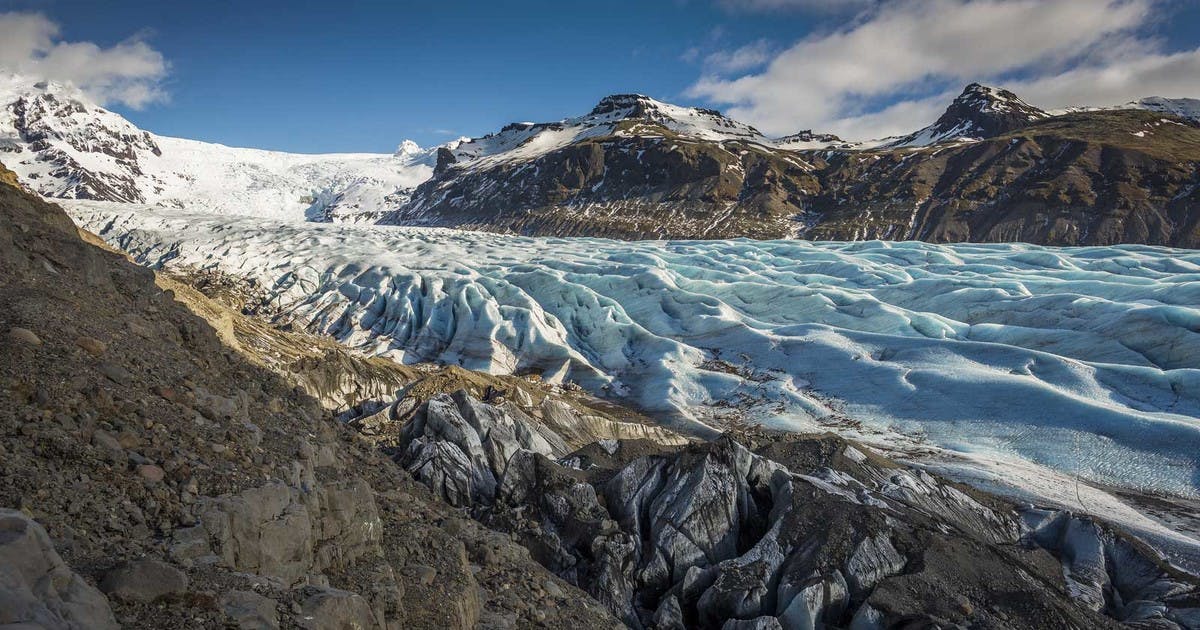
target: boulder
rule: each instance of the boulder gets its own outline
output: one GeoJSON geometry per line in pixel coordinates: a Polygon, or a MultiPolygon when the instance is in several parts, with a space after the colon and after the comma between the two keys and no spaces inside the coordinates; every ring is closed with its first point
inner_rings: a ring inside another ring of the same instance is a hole
{"type": "Polygon", "coordinates": [[[235,623],[240,630],[276,630],[280,627],[278,618],[276,601],[251,591],[233,590],[222,594],[220,601],[221,608],[235,623]]]}
{"type": "Polygon", "coordinates": [[[7,339],[12,343],[20,345],[36,346],[40,346],[42,343],[41,339],[32,331],[26,328],[18,327],[11,327],[7,334],[7,339]]]}
{"type": "Polygon", "coordinates": [[[101,356],[107,349],[107,344],[99,340],[92,337],[83,336],[76,339],[76,344],[92,356],[97,357],[101,356]]]}
{"type": "Polygon", "coordinates": [[[45,530],[35,521],[19,511],[0,508],[0,627],[43,628],[62,628],[70,630],[116,630],[119,626],[104,595],[67,567],[55,550],[45,530]]]}
{"type": "Polygon", "coordinates": [[[122,563],[107,573],[101,585],[101,589],[110,596],[117,599],[134,602],[151,602],[163,597],[182,594],[188,589],[188,578],[184,572],[172,565],[156,559],[141,559],[122,563]]]}
{"type": "Polygon", "coordinates": [[[367,630],[378,626],[367,600],[355,593],[334,589],[320,589],[306,597],[301,606],[301,611],[296,620],[298,626],[307,630],[367,630]]]}
{"type": "Polygon", "coordinates": [[[182,529],[176,534],[172,552],[193,558],[213,553],[227,567],[278,579],[288,584],[295,583],[308,574],[347,567],[363,556],[380,554],[382,527],[371,489],[363,479],[353,478],[343,481],[308,485],[309,492],[278,482],[201,501],[200,518],[203,533],[182,529]]]}

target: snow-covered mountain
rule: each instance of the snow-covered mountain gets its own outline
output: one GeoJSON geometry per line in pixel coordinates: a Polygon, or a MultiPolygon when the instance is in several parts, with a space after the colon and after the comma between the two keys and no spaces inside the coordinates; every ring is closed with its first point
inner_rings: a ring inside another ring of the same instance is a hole
{"type": "Polygon", "coordinates": [[[218,144],[161,136],[140,129],[124,118],[93,103],[71,86],[11,76],[0,77],[0,161],[15,172],[26,186],[45,196],[147,203],[215,213],[317,220],[345,217],[403,203],[414,187],[432,175],[437,150],[425,150],[406,140],[394,154],[339,154],[311,155],[228,147],[218,144]]]}
{"type": "Polygon", "coordinates": [[[832,148],[850,148],[854,145],[845,141],[833,134],[827,133],[817,133],[812,130],[805,130],[776,139],[774,143],[778,148],[790,150],[808,150],[832,148]]]}
{"type": "Polygon", "coordinates": [[[1126,242],[1197,246],[1200,203],[1193,173],[1200,162],[1200,125],[1186,119],[1199,111],[1194,100],[1147,98],[1119,108],[1044,112],[1004,89],[970,84],[933,124],[904,137],[849,143],[829,134],[804,131],[777,139],[713,110],[677,106],[634,93],[605,97],[585,115],[550,122],[509,124],[495,133],[424,150],[407,141],[393,154],[302,155],[231,147],[155,135],[92,103],[68,86],[0,77],[0,157],[28,187],[46,196],[137,202],[207,212],[283,218],[465,227],[532,234],[653,238],[798,237],[824,239],[1017,240],[1049,244],[1106,244],[1126,242]],[[1087,156],[1096,148],[1109,157],[1099,162],[1087,156]],[[1122,188],[1104,185],[1118,180],[1130,183],[1122,188]]]}
{"type": "Polygon", "coordinates": [[[1140,109],[1173,115],[1200,123],[1200,99],[1190,98],[1168,98],[1156,96],[1151,96],[1131,102],[1117,109],[1140,109]]]}
{"type": "Polygon", "coordinates": [[[1047,111],[1053,116],[1059,116],[1070,114],[1103,111],[1139,110],[1166,114],[1200,124],[1200,99],[1190,98],[1169,98],[1158,96],[1151,96],[1134,100],[1120,105],[1108,106],[1075,106],[1056,109],[1047,111]]]}
{"type": "Polygon", "coordinates": [[[908,147],[920,147],[952,141],[969,141],[992,137],[1023,127],[1037,120],[1047,118],[1051,114],[1026,103],[1010,91],[972,83],[954,100],[939,119],[932,124],[913,133],[890,142],[883,143],[883,146],[899,148],[908,147]]]}
{"type": "MultiPolygon", "coordinates": [[[[464,141],[450,151],[454,163],[479,168],[505,162],[530,161],[551,152],[590,138],[607,137],[654,137],[709,142],[746,141],[769,147],[776,147],[776,141],[764,135],[752,126],[736,121],[710,109],[683,107],[662,102],[640,94],[624,94],[605,97],[586,115],[545,123],[520,122],[509,124],[496,133],[464,141]]],[[[830,143],[838,141],[834,136],[830,143]]]]}

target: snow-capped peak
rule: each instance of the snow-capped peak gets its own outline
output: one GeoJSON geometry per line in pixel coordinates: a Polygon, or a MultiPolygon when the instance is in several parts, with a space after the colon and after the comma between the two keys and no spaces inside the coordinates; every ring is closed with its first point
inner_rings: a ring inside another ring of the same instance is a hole
{"type": "Polygon", "coordinates": [[[1190,98],[1168,98],[1157,96],[1150,96],[1126,104],[1120,109],[1140,109],[1173,115],[1200,123],[1200,99],[1190,98]]]}
{"type": "Polygon", "coordinates": [[[747,124],[728,118],[716,110],[703,108],[685,107],[659,101],[641,94],[619,94],[605,97],[597,104],[586,118],[601,120],[627,120],[643,122],[663,127],[678,135],[705,140],[739,140],[764,141],[764,137],[758,130],[747,124]]]}
{"type": "Polygon", "coordinates": [[[733,120],[712,109],[685,107],[663,102],[641,94],[619,94],[605,97],[587,114],[554,122],[517,122],[506,125],[499,132],[461,142],[457,147],[451,146],[456,163],[465,166],[478,166],[496,163],[530,160],[584,139],[612,135],[671,136],[683,139],[714,142],[747,141],[773,147],[773,142],[752,126],[733,120]]]}
{"type": "Polygon", "coordinates": [[[398,147],[395,153],[398,156],[410,156],[419,154],[423,152],[423,149],[414,141],[407,139],[405,139],[398,147]]]}
{"type": "Polygon", "coordinates": [[[1027,103],[1010,91],[971,82],[954,100],[939,119],[931,125],[886,145],[892,147],[919,147],[952,140],[975,140],[996,136],[1025,126],[1037,119],[1049,117],[1048,113],[1027,103]]]}
{"type": "Polygon", "coordinates": [[[803,130],[796,133],[777,138],[774,143],[778,148],[793,150],[803,150],[822,149],[844,144],[843,140],[834,134],[824,133],[816,133],[811,130],[803,130]]]}
{"type": "Polygon", "coordinates": [[[211,212],[296,219],[352,218],[361,213],[379,213],[406,200],[412,188],[431,176],[437,150],[424,150],[411,141],[404,141],[394,154],[343,154],[307,155],[228,147],[223,145],[159,136],[143,130],[121,116],[99,106],[73,85],[38,80],[15,74],[0,74],[0,160],[30,189],[49,197],[139,202],[211,212]]]}
{"type": "Polygon", "coordinates": [[[971,83],[965,87],[963,91],[953,102],[952,106],[962,106],[969,110],[981,113],[1008,113],[1017,112],[1031,119],[1045,116],[1045,112],[1028,104],[1010,91],[977,83],[971,83]]]}
{"type": "Polygon", "coordinates": [[[50,95],[62,100],[76,100],[83,101],[87,99],[83,92],[72,84],[45,80],[17,73],[0,70],[0,102],[8,103],[20,97],[34,97],[44,95],[50,95]]]}

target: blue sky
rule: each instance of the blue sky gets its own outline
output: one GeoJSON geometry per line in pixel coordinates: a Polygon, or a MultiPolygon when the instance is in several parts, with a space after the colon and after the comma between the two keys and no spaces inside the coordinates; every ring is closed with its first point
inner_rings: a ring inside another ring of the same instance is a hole
{"type": "Polygon", "coordinates": [[[142,127],[160,133],[238,145],[298,151],[391,151],[406,137],[427,147],[461,135],[482,135],[514,120],[551,120],[584,112],[605,94],[635,91],[678,103],[715,106],[777,134],[814,126],[848,135],[884,133],[927,121],[966,82],[977,79],[1016,85],[1032,103],[1054,106],[1149,95],[1200,97],[1200,37],[1200,3],[1145,0],[947,0],[879,2],[868,0],[657,0],[592,2],[111,2],[47,1],[0,1],[0,12],[35,13],[58,29],[30,51],[0,51],[0,63],[27,72],[64,73],[78,84],[96,80],[81,68],[68,71],[49,61],[58,45],[92,42],[98,56],[134,41],[140,48],[122,58],[157,54],[162,68],[146,70],[146,60],[120,80],[151,90],[148,99],[97,88],[109,105],[142,127]],[[1062,47],[1020,37],[1045,21],[1062,47]],[[980,20],[998,26],[978,33],[980,20]]]}

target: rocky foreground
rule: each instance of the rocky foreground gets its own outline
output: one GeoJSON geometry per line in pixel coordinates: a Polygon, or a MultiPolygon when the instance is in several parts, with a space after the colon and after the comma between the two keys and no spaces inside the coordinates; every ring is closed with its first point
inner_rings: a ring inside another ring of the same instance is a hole
{"type": "Polygon", "coordinates": [[[1200,628],[1200,579],[1169,567],[1154,551],[1111,525],[1068,513],[1003,501],[901,464],[833,436],[774,435],[745,429],[702,443],[650,425],[637,414],[531,378],[489,376],[453,368],[407,367],[352,355],[327,342],[285,332],[241,316],[220,279],[188,278],[209,296],[83,241],[62,211],[10,185],[0,186],[0,332],[0,623],[47,627],[433,628],[594,627],[675,628],[962,627],[997,628],[1200,628]]]}
{"type": "Polygon", "coordinates": [[[160,290],[153,275],[117,255],[83,242],[62,210],[5,184],[0,187],[0,335],[0,623],[52,628],[349,628],[614,627],[618,622],[607,610],[540,566],[507,535],[490,531],[439,499],[351,428],[342,425],[297,383],[307,384],[327,402],[415,377],[413,371],[390,370],[315,346],[307,358],[298,354],[305,345],[286,335],[268,336],[198,295],[160,290]],[[183,305],[184,300],[213,320],[202,319],[183,305]],[[276,371],[284,361],[291,369],[286,378],[276,371]]]}

